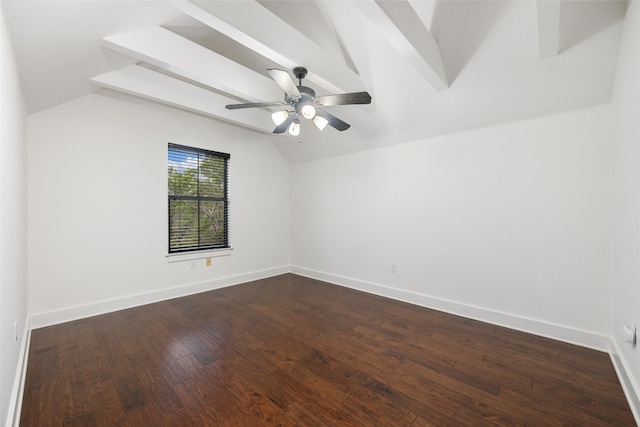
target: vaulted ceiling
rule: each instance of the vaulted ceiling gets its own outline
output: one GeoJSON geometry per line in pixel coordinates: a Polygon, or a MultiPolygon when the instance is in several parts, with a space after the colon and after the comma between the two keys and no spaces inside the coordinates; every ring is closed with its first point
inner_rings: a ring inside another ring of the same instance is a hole
{"type": "Polygon", "coordinates": [[[246,127],[268,136],[288,160],[293,162],[345,153],[606,103],[610,100],[626,0],[554,0],[486,1],[482,0],[236,1],[148,1],[2,0],[3,10],[30,114],[96,91],[121,91],[133,100],[140,97],[246,127]],[[329,106],[331,113],[352,125],[343,133],[329,127],[321,132],[304,119],[300,136],[274,135],[269,109],[226,110],[225,104],[283,100],[283,92],[266,71],[270,68],[289,70],[301,65],[310,71],[304,82],[320,95],[368,90],[374,100],[371,105],[329,106]]]}

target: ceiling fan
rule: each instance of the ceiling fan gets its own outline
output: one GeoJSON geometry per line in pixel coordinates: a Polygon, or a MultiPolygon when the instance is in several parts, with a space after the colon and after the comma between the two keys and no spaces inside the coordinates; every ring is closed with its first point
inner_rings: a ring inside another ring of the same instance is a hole
{"type": "Polygon", "coordinates": [[[302,80],[307,74],[307,69],[303,67],[295,67],[293,72],[298,81],[297,87],[288,72],[278,69],[268,69],[269,74],[285,93],[284,101],[234,104],[226,105],[226,108],[231,110],[235,109],[261,107],[284,107],[285,109],[277,111],[272,114],[272,119],[277,126],[272,133],[281,134],[288,130],[291,135],[296,136],[300,134],[300,117],[311,120],[321,132],[327,124],[340,131],[348,129],[350,125],[318,107],[319,106],[326,107],[338,105],[361,104],[371,104],[371,96],[366,92],[359,92],[316,96],[315,91],[308,87],[302,85],[302,80]]]}

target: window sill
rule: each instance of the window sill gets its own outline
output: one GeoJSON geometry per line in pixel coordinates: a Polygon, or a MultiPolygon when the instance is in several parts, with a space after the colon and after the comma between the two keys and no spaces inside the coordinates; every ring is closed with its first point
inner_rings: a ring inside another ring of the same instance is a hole
{"type": "Polygon", "coordinates": [[[195,260],[216,257],[229,256],[233,250],[233,248],[222,248],[224,249],[219,249],[200,251],[190,252],[186,253],[168,254],[166,255],[167,261],[169,263],[195,260]]]}

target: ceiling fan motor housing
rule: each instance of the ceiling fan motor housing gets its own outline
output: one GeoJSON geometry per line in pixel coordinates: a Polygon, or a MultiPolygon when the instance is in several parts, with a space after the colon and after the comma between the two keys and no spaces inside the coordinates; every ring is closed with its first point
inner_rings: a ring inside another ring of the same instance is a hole
{"type": "Polygon", "coordinates": [[[316,101],[315,98],[315,91],[308,87],[302,86],[298,86],[298,89],[301,95],[295,102],[294,106],[296,110],[297,115],[301,115],[308,119],[312,119],[316,114],[316,110],[314,105],[316,101]]]}
{"type": "Polygon", "coordinates": [[[299,115],[301,114],[301,109],[306,105],[313,105],[317,104],[315,98],[316,94],[314,90],[308,87],[304,86],[297,86],[300,93],[300,97],[293,97],[285,93],[285,102],[289,104],[294,107],[296,113],[299,115]]]}
{"type": "Polygon", "coordinates": [[[298,90],[300,91],[301,95],[301,96],[297,102],[298,102],[298,104],[310,103],[314,103],[316,94],[314,90],[308,87],[302,86],[298,86],[298,90]]]}

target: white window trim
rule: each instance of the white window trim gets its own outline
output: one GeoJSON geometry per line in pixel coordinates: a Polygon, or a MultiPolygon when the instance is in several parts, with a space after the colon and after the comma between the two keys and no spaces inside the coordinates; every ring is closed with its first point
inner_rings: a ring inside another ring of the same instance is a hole
{"type": "Polygon", "coordinates": [[[205,250],[201,251],[197,251],[182,253],[175,253],[166,255],[167,261],[168,263],[188,261],[216,257],[230,256],[234,248],[220,248],[222,249],[205,250]]]}

